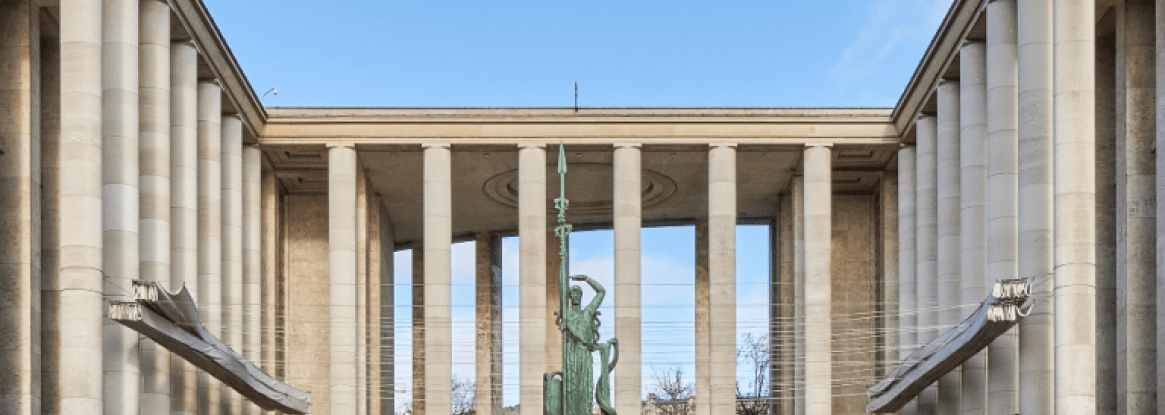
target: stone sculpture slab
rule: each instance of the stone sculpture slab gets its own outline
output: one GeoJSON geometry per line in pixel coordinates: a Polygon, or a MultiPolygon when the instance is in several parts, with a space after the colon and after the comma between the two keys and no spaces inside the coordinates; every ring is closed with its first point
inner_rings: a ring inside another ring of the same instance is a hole
{"type": "Polygon", "coordinates": [[[1025,316],[1029,314],[1033,304],[1029,298],[1030,284],[1026,279],[997,281],[992,292],[976,311],[960,324],[911,354],[884,378],[868,390],[870,401],[867,406],[867,413],[892,413],[898,411],[921,392],[944,375],[987,347],[995,339],[1013,327],[1025,316]]]}
{"type": "Polygon", "coordinates": [[[202,325],[195,300],[184,285],[176,294],[168,292],[155,282],[133,281],[134,301],[111,302],[109,313],[110,318],[142,334],[211,375],[264,409],[299,415],[308,414],[311,406],[310,393],[292,387],[271,377],[207,331],[202,325]]]}

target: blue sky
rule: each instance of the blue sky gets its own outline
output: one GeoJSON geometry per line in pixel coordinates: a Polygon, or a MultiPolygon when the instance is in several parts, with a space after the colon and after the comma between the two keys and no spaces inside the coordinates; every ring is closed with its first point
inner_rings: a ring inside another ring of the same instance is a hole
{"type": "Polygon", "coordinates": [[[327,3],[299,0],[204,0],[258,95],[275,86],[280,93],[265,100],[270,106],[573,106],[573,82],[580,82],[580,106],[655,106],[808,107],[893,106],[949,6],[951,0],[837,0],[627,1],[599,0],[566,3],[522,0],[478,1],[374,1],[335,0],[327,3]]]}
{"type": "MultiPolygon", "coordinates": [[[[257,94],[276,86],[280,94],[266,97],[267,106],[527,107],[573,105],[573,82],[580,82],[580,106],[739,107],[893,107],[950,5],[951,0],[691,1],[595,1],[566,3],[522,0],[478,1],[390,1],[204,0],[257,94]]],[[[680,362],[689,380],[692,375],[694,230],[690,227],[644,229],[643,236],[643,330],[644,388],[649,392],[651,368],[680,362]]],[[[767,316],[768,240],[766,227],[743,226],[738,229],[737,331],[763,333],[767,316]]],[[[517,240],[511,237],[504,242],[505,405],[517,403],[517,240]]],[[[577,232],[572,242],[572,273],[587,273],[611,288],[613,246],[611,231],[577,232]]],[[[473,339],[473,243],[454,245],[454,328],[457,339],[473,339]]],[[[410,388],[409,254],[397,254],[396,318],[397,385],[410,388]]],[[[454,374],[472,378],[473,341],[459,341],[454,348],[454,374]]],[[[613,315],[608,299],[602,337],[612,337],[613,315]]]]}

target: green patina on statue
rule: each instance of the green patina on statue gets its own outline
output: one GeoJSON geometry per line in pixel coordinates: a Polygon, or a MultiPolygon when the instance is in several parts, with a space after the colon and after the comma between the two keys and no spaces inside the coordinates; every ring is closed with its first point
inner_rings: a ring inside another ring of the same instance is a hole
{"type": "Polygon", "coordinates": [[[568,278],[569,260],[569,235],[573,227],[564,220],[569,201],[565,197],[565,182],[566,164],[563,146],[559,145],[558,172],[560,176],[560,196],[554,200],[558,213],[558,224],[555,229],[555,234],[560,240],[560,267],[559,272],[561,308],[556,314],[556,322],[563,334],[563,371],[544,374],[544,415],[591,415],[593,402],[597,403],[603,415],[617,415],[611,404],[610,391],[611,373],[618,359],[617,340],[613,338],[605,342],[599,342],[599,314],[597,310],[605,295],[605,289],[596,281],[584,275],[579,275],[568,278]],[[585,282],[596,292],[594,298],[583,308],[581,302],[583,292],[581,286],[568,284],[570,280],[585,282]],[[600,355],[600,374],[598,382],[593,385],[593,355],[597,350],[600,355]]]}

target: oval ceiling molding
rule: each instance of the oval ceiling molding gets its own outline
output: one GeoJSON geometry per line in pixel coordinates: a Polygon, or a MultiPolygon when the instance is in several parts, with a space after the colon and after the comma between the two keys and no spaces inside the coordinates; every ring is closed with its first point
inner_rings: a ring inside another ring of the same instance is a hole
{"type": "MultiPolygon", "coordinates": [[[[613,182],[613,168],[612,164],[596,163],[575,163],[569,165],[566,182],[566,195],[569,202],[569,212],[586,215],[612,213],[613,197],[611,189],[613,182]]],[[[502,205],[514,208],[518,208],[518,170],[514,169],[493,176],[484,183],[482,190],[490,199],[502,205]]],[[[641,177],[642,199],[642,210],[667,201],[676,191],[675,181],[660,173],[650,170],[643,169],[641,177]]],[[[555,212],[552,200],[558,196],[558,175],[556,166],[547,166],[547,212],[555,212]]]]}

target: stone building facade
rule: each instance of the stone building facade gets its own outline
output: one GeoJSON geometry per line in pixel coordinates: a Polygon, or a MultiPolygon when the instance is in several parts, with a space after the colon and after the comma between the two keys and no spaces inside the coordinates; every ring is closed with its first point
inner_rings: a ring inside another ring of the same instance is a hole
{"type": "Polygon", "coordinates": [[[233,391],[104,316],[108,302],[127,298],[134,278],[193,289],[207,328],[271,374],[313,394],[313,414],[392,414],[394,369],[414,372],[414,413],[449,414],[451,374],[451,243],[477,240],[477,414],[501,414],[500,236],[517,234],[520,242],[520,413],[540,413],[542,373],[554,369],[560,339],[549,313],[557,302],[548,214],[556,182],[547,148],[562,141],[571,157],[572,223],[615,231],[614,334],[622,346],[614,401],[620,414],[641,411],[640,228],[672,224],[695,225],[695,415],[735,412],[735,226],[740,222],[772,225],[772,412],[782,414],[863,414],[866,388],[892,364],[963,317],[996,278],[1030,278],[1036,291],[1037,309],[1021,326],[919,396],[903,413],[1026,414],[1165,413],[1165,342],[1161,248],[1156,144],[1165,138],[1161,128],[1165,2],[1142,0],[956,0],[894,109],[264,108],[199,0],[2,0],[0,11],[0,253],[0,414],[251,414],[260,411],[233,391]],[[413,368],[392,367],[393,251],[407,248],[413,251],[413,368]]]}

